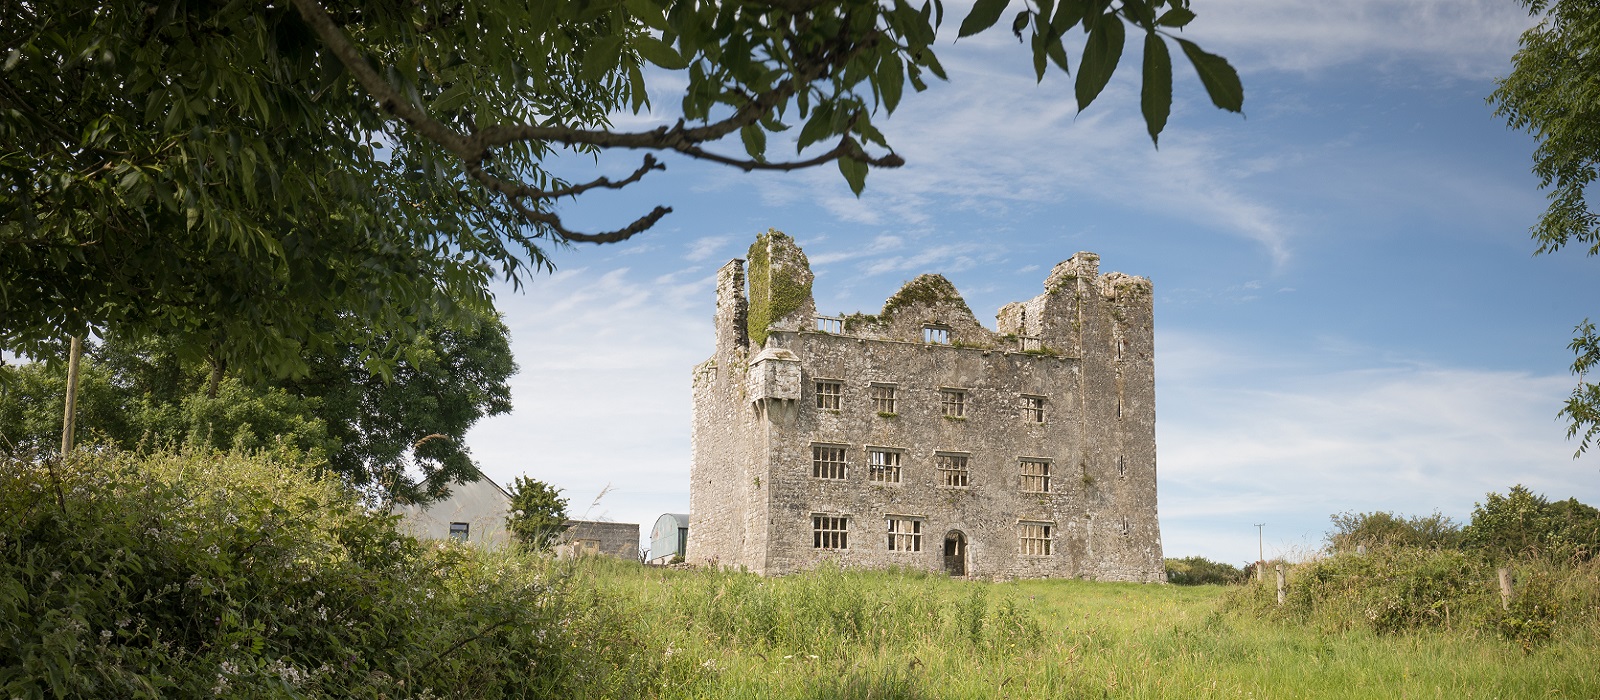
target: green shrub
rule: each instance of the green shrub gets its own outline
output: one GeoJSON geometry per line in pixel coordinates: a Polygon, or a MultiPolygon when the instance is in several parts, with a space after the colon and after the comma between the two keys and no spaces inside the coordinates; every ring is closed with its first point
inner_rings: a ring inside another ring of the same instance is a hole
{"type": "Polygon", "coordinates": [[[1515,593],[1508,611],[1502,608],[1495,566],[1467,551],[1392,547],[1374,550],[1365,555],[1341,554],[1289,567],[1285,603],[1277,605],[1275,580],[1256,583],[1233,590],[1223,599],[1223,611],[1337,631],[1364,628],[1382,634],[1441,628],[1474,634],[1485,633],[1498,636],[1529,650],[1551,639],[1561,626],[1586,627],[1590,635],[1597,631],[1596,613],[1600,613],[1600,564],[1556,565],[1539,561],[1523,561],[1513,567],[1515,593]]]}
{"type": "Polygon", "coordinates": [[[1361,545],[1370,548],[1395,546],[1399,547],[1454,548],[1459,546],[1462,538],[1461,527],[1450,518],[1436,511],[1432,515],[1407,517],[1387,512],[1356,513],[1348,512],[1331,516],[1334,527],[1326,536],[1327,543],[1337,552],[1355,552],[1361,545]]]}
{"type": "Polygon", "coordinates": [[[1228,585],[1244,582],[1245,572],[1238,568],[1225,563],[1212,561],[1201,556],[1192,556],[1180,559],[1168,558],[1165,562],[1168,583],[1179,585],[1228,585]]]}
{"type": "Polygon", "coordinates": [[[1465,545],[1496,561],[1502,562],[1531,557],[1555,563],[1590,561],[1600,550],[1600,510],[1571,499],[1554,503],[1518,484],[1504,494],[1488,493],[1484,502],[1476,504],[1470,524],[1463,531],[1465,545]]]}
{"type": "Polygon", "coordinates": [[[62,464],[13,459],[0,463],[0,698],[297,697],[426,697],[468,693],[475,698],[628,696],[644,685],[652,667],[631,658],[627,630],[594,587],[573,586],[561,565],[506,549],[487,551],[447,541],[424,545],[397,533],[392,515],[370,511],[335,479],[317,477],[292,454],[250,454],[200,451],[142,456],[109,451],[81,451],[62,464]],[[589,643],[599,633],[611,644],[589,643]]]}

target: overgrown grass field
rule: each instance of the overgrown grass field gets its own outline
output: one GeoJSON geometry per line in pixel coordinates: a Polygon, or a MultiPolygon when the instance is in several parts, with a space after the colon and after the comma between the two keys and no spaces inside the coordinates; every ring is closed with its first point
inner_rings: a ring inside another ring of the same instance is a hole
{"type": "Polygon", "coordinates": [[[1261,619],[1237,610],[1239,592],[1216,586],[1185,587],[1058,580],[997,583],[957,580],[908,572],[850,572],[827,568],[804,575],[769,580],[738,573],[647,569],[623,562],[588,560],[571,565],[574,582],[621,607],[648,647],[639,651],[668,659],[661,697],[882,698],[1600,698],[1600,644],[1593,625],[1573,624],[1533,651],[1481,631],[1450,629],[1381,634],[1360,628],[1338,631],[1261,619]]]}
{"type": "Polygon", "coordinates": [[[199,450],[139,455],[103,449],[58,462],[0,458],[0,698],[457,698],[479,700],[510,698],[851,698],[1600,698],[1600,564],[1526,566],[1524,595],[1504,612],[1480,562],[1454,551],[1398,549],[1356,558],[1334,557],[1291,568],[1289,603],[1280,607],[1267,587],[1113,584],[1065,580],[994,583],[901,571],[844,571],[826,566],[805,574],[771,579],[730,571],[658,569],[606,558],[557,559],[516,546],[487,550],[451,542],[418,542],[396,532],[394,519],[290,453],[221,453],[199,450]]]}

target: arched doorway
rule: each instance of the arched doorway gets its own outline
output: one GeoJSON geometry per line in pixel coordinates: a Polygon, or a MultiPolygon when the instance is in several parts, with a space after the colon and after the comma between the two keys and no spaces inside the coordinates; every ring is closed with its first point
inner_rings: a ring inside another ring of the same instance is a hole
{"type": "Polygon", "coordinates": [[[951,576],[966,576],[968,572],[967,559],[967,541],[965,535],[958,530],[952,530],[946,536],[944,542],[944,571],[951,576]]]}

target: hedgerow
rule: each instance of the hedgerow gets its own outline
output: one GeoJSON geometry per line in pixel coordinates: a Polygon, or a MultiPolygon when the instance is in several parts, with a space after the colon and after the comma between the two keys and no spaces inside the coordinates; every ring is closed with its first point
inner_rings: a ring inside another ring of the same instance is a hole
{"type": "Polygon", "coordinates": [[[334,478],[319,477],[292,452],[231,453],[191,450],[171,455],[81,451],[60,463],[1,456],[0,473],[0,696],[11,698],[139,698],[224,696],[234,698],[615,697],[642,687],[652,670],[629,654],[630,639],[595,593],[571,585],[561,564],[513,549],[485,550],[447,542],[424,545],[396,531],[394,516],[372,510],[334,478]],[[593,649],[586,639],[598,629],[613,643],[593,649]]]}

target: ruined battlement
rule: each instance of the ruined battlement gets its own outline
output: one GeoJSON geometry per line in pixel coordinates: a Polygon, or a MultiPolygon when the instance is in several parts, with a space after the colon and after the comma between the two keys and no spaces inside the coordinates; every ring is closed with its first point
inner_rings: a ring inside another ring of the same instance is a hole
{"type": "Polygon", "coordinates": [[[816,315],[809,262],[791,237],[771,229],[757,238],[745,260],[732,260],[717,273],[716,351],[694,371],[694,422],[689,561],[743,566],[762,573],[788,573],[827,559],[862,566],[901,566],[987,577],[1080,576],[1101,579],[1152,581],[1164,580],[1155,497],[1154,390],[1151,282],[1118,272],[1100,274],[1098,255],[1082,251],[1051,269],[1038,296],[1001,307],[995,331],[982,326],[952,283],[938,274],[923,274],[900,287],[876,314],[816,315]]]}

